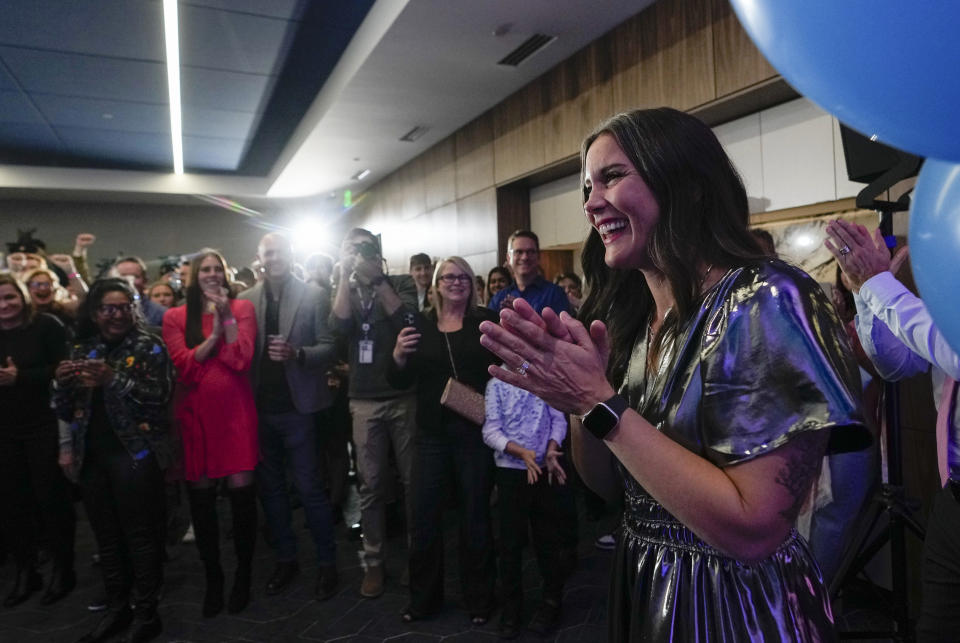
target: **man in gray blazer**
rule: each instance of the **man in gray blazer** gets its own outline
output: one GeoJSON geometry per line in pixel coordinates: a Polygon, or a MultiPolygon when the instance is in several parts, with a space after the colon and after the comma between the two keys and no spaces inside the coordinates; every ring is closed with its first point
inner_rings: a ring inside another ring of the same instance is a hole
{"type": "Polygon", "coordinates": [[[254,361],[250,371],[258,410],[261,460],[256,469],[259,494],[269,528],[276,542],[278,560],[275,570],[266,587],[267,595],[280,593],[297,574],[296,539],[291,527],[291,509],[288,497],[285,473],[288,462],[304,509],[307,524],[317,548],[318,575],[314,596],[320,600],[328,599],[335,593],[338,581],[331,509],[318,474],[314,414],[330,405],[332,401],[325,374],[334,356],[334,340],[327,326],[330,309],[330,299],[317,287],[301,281],[292,275],[293,253],[290,241],[281,234],[271,233],[262,238],[258,247],[258,258],[264,272],[264,280],[238,296],[253,302],[256,311],[258,331],[254,361]]]}

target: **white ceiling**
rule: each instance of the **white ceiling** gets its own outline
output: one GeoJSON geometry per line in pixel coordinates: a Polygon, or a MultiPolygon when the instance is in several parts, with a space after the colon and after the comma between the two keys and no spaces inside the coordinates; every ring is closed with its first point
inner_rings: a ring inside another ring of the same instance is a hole
{"type": "Polygon", "coordinates": [[[648,6],[654,0],[377,0],[268,177],[160,174],[156,173],[82,169],[0,166],[0,188],[26,188],[42,190],[85,190],[156,194],[221,194],[239,197],[299,197],[322,195],[348,188],[358,193],[453,132],[592,41],[648,6]],[[501,67],[495,63],[534,33],[556,35],[557,39],[516,68],[501,67]],[[416,125],[429,127],[424,137],[412,143],[397,140],[416,125]],[[350,179],[360,169],[371,169],[371,175],[359,183],[350,179]],[[509,25],[506,35],[494,36],[494,29],[509,25]]]}

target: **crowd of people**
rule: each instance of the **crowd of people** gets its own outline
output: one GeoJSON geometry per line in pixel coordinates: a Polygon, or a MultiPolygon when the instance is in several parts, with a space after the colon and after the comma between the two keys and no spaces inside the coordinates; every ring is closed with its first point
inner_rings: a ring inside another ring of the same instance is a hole
{"type": "Polygon", "coordinates": [[[252,565],[261,510],[276,563],[263,592],[280,595],[300,572],[290,487],[294,487],[315,550],[314,597],[325,601],[341,590],[333,528],[342,513],[351,460],[357,472],[364,575],[358,592],[373,600],[385,591],[388,504],[399,503],[407,525],[408,564],[399,572],[411,595],[399,618],[406,623],[432,616],[444,607],[444,512],[452,495],[458,516],[460,602],[472,624],[484,625],[499,607],[499,636],[514,639],[524,627],[547,634],[561,622],[564,585],[576,567],[579,526],[575,490],[582,476],[591,504],[624,506],[612,566],[609,625],[611,641],[830,641],[836,634],[820,559],[832,574],[831,547],[808,546],[795,527],[826,454],[862,451],[873,441],[863,409],[860,370],[850,341],[859,338],[861,367],[892,380],[935,366],[946,373],[941,411],[944,489],[931,518],[921,633],[960,632],[955,551],[960,522],[960,443],[955,402],[960,366],[919,302],[892,277],[899,262],[863,228],[840,220],[829,225],[827,246],[836,256],[847,294],[831,302],[821,286],[750,233],[744,185],[709,127],[682,112],[658,108],[614,116],[589,136],[581,147],[583,208],[592,227],[581,254],[584,279],[571,271],[545,278],[536,233],[519,229],[508,238],[506,263],[481,277],[463,257],[411,256],[408,274],[387,275],[380,238],[362,227],[347,232],[336,258],[318,253],[297,265],[290,238],[275,232],[261,238],[253,265],[236,271],[218,251],[205,248],[170,266],[152,283],[140,257],[121,257],[95,278],[86,257],[95,236],[81,233],[70,255],[52,255],[28,232],[10,246],[0,284],[0,473],[3,477],[3,546],[16,562],[14,584],[3,605],[13,608],[41,590],[44,605],[63,599],[75,586],[73,484],[77,485],[96,541],[105,594],[103,618],[81,641],[150,640],[162,631],[159,614],[170,485],[185,486],[195,543],[205,571],[204,618],[246,609],[254,584],[252,565]],[[530,534],[543,584],[538,605],[524,624],[521,559],[530,534]],[[229,589],[221,558],[217,495],[229,497],[235,557],[229,589]],[[54,561],[45,586],[37,567],[41,549],[54,561]]]}

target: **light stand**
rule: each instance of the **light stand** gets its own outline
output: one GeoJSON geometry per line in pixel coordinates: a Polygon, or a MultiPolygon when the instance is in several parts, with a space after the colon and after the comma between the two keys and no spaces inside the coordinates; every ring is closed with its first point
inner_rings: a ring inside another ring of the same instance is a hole
{"type": "MultiPolygon", "coordinates": [[[[853,580],[886,544],[890,543],[890,556],[892,592],[889,608],[894,622],[894,631],[844,631],[838,633],[839,638],[845,640],[883,638],[909,642],[914,640],[909,614],[906,536],[906,528],[922,541],[926,535],[924,529],[913,516],[914,509],[906,497],[903,482],[899,384],[894,382],[883,382],[883,394],[886,435],[886,466],[880,487],[874,496],[854,540],[855,546],[851,548],[840,567],[830,588],[831,596],[835,597],[846,584],[853,580]],[[883,515],[887,517],[886,524],[876,535],[872,533],[883,515]]],[[[876,196],[899,181],[916,174],[923,160],[905,153],[899,162],[868,185],[857,197],[857,207],[876,209],[880,218],[880,229],[891,252],[897,244],[892,229],[893,213],[909,209],[909,196],[905,194],[895,202],[876,200],[876,196]]]]}

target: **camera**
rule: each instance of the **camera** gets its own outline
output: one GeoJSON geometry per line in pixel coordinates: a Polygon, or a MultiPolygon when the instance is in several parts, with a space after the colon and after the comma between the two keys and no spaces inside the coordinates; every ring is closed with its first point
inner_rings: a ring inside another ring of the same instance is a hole
{"type": "Polygon", "coordinates": [[[355,247],[358,254],[366,260],[376,259],[381,255],[377,244],[371,241],[365,241],[363,242],[357,243],[355,247]]]}

